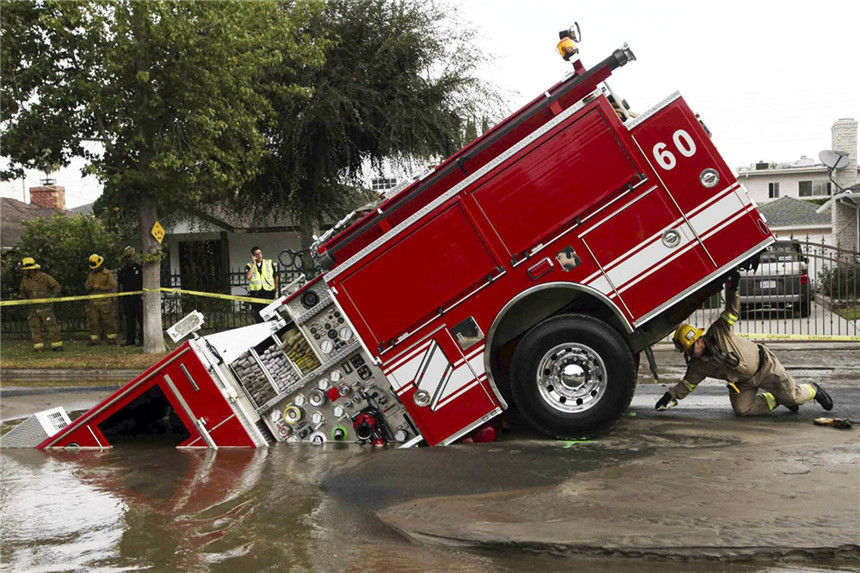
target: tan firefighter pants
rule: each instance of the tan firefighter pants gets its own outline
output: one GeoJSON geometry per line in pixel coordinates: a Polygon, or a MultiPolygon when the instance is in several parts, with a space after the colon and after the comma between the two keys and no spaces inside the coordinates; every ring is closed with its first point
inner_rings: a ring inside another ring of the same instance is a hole
{"type": "Polygon", "coordinates": [[[35,350],[41,350],[45,348],[45,341],[42,334],[43,327],[46,335],[45,337],[51,348],[59,348],[63,346],[61,339],[60,331],[54,313],[53,306],[33,309],[28,316],[28,321],[35,350]]]}
{"type": "Polygon", "coordinates": [[[735,414],[739,416],[750,416],[768,413],[780,405],[787,406],[804,404],[815,396],[815,389],[809,384],[797,384],[784,368],[776,357],[769,350],[765,350],[766,360],[759,372],[749,380],[736,383],[738,394],[729,386],[730,401],[735,414]]]}
{"type": "Polygon", "coordinates": [[[117,341],[117,332],[116,319],[113,306],[110,300],[106,300],[103,302],[94,302],[89,305],[87,309],[87,315],[91,342],[98,342],[100,337],[100,321],[103,326],[108,343],[112,343],[117,341]]]}

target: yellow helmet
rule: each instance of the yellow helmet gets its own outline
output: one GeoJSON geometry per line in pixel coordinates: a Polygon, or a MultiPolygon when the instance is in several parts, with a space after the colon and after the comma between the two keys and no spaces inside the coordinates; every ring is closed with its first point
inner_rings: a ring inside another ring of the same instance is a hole
{"type": "Polygon", "coordinates": [[[35,270],[41,267],[36,263],[34,258],[30,257],[24,257],[22,260],[22,267],[21,265],[22,270],[35,270]]]}
{"type": "Polygon", "coordinates": [[[90,268],[94,270],[100,267],[104,261],[103,257],[97,254],[92,254],[88,260],[90,268]]]}
{"type": "Polygon", "coordinates": [[[687,352],[699,338],[704,335],[705,331],[704,329],[696,328],[688,324],[683,324],[677,328],[674,334],[673,341],[675,347],[681,352],[687,352]]]}

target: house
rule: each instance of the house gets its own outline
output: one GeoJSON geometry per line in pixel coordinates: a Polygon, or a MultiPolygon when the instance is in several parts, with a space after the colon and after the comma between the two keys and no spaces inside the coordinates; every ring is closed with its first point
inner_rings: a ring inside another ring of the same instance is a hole
{"type": "MultiPolygon", "coordinates": [[[[829,176],[827,166],[803,155],[798,161],[778,163],[759,162],[750,166],[739,168],[737,178],[743,184],[751,198],[758,204],[763,204],[786,196],[798,199],[825,199],[833,195],[835,188],[829,176]]],[[[839,119],[831,128],[833,149],[839,149],[849,154],[853,161],[844,168],[836,170],[833,175],[839,185],[843,188],[853,185],[860,179],[860,171],[857,164],[857,122],[852,119],[839,119]]]]}
{"type": "Polygon", "coordinates": [[[860,252],[860,201],[856,198],[860,171],[857,160],[857,121],[844,117],[835,122],[831,129],[832,142],[831,147],[844,157],[845,161],[834,169],[804,156],[795,162],[774,164],[759,162],[752,166],[739,169],[738,179],[768,219],[770,227],[778,237],[789,235],[800,237],[807,235],[816,242],[822,241],[826,244],[860,252]],[[811,207],[800,205],[804,199],[819,201],[811,207]],[[829,229],[823,227],[825,218],[829,218],[829,229]],[[771,207],[772,202],[779,203],[771,207]]]}
{"type": "Polygon", "coordinates": [[[40,218],[50,218],[59,213],[70,215],[74,213],[65,209],[65,187],[55,185],[50,181],[46,181],[45,185],[30,188],[31,203],[26,203],[13,198],[5,197],[0,198],[0,248],[5,251],[15,246],[21,239],[24,229],[23,222],[40,218]]]}
{"type": "Polygon", "coordinates": [[[758,206],[759,210],[765,217],[769,227],[778,240],[793,238],[815,243],[829,243],[831,235],[831,218],[829,213],[817,213],[818,205],[805,201],[786,196],[758,206]]]}
{"type": "MultiPolygon", "coordinates": [[[[264,220],[254,220],[247,214],[234,211],[219,205],[211,205],[206,207],[165,215],[161,221],[166,233],[163,243],[168,256],[163,266],[164,272],[170,276],[170,285],[192,290],[225,291],[231,286],[231,292],[238,295],[247,294],[245,289],[244,268],[251,259],[250,249],[255,246],[260,247],[265,258],[278,262],[280,253],[287,249],[300,252],[301,244],[298,226],[285,218],[270,215],[264,220]],[[235,274],[232,285],[223,284],[222,278],[231,273],[235,274]]],[[[280,270],[302,270],[289,268],[290,262],[286,256],[280,270]]]]}

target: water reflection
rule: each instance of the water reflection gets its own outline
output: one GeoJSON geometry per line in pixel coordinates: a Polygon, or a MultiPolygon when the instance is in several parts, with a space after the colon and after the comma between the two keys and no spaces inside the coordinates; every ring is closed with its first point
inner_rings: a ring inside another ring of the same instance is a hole
{"type": "Polygon", "coordinates": [[[341,466],[354,457],[368,454],[359,447],[308,448],[304,447],[249,450],[189,451],[141,446],[102,452],[58,452],[48,454],[33,450],[3,450],[2,455],[2,561],[17,571],[168,570],[197,571],[321,571],[378,569],[406,571],[416,566],[430,570],[487,571],[485,557],[452,558],[452,554],[430,547],[416,551],[414,546],[376,520],[371,512],[326,496],[318,485],[327,470],[341,466]]]}
{"type": "MultiPolygon", "coordinates": [[[[504,479],[523,480],[524,474],[510,470],[517,464],[524,467],[561,463],[558,456],[522,457],[517,449],[503,446],[402,450],[378,450],[349,445],[281,447],[256,450],[191,451],[145,445],[131,445],[104,452],[43,452],[35,450],[5,450],[0,452],[2,512],[0,526],[2,564],[10,571],[226,571],[375,571],[453,571],[458,572],[523,571],[644,572],[684,571],[690,573],[788,571],[823,571],[813,567],[736,563],[675,563],[586,557],[578,559],[535,556],[525,552],[493,550],[479,551],[414,543],[384,525],[371,509],[409,495],[430,496],[438,477],[469,465],[486,469],[465,489],[474,492],[506,486],[504,479]],[[382,489],[399,489],[410,491],[380,493],[382,489]]],[[[450,487],[470,481],[468,476],[455,474],[450,487]]]]}

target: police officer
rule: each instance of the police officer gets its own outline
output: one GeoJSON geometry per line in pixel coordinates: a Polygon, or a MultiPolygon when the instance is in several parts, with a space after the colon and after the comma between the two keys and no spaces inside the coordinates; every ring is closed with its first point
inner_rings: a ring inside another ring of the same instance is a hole
{"type": "MultiPolygon", "coordinates": [[[[277,293],[279,281],[274,269],[273,263],[271,259],[263,259],[262,252],[258,246],[251,247],[252,260],[245,266],[246,277],[249,281],[249,289],[251,297],[269,299],[275,299],[277,293]]],[[[252,303],[252,309],[256,323],[264,322],[259,312],[268,304],[262,303],[252,303]]]]}
{"type": "MultiPolygon", "coordinates": [[[[29,305],[28,320],[35,352],[46,350],[42,335],[43,327],[50,347],[53,351],[64,351],[63,343],[60,337],[60,331],[54,314],[53,303],[48,302],[29,305]]],[[[61,294],[61,286],[52,276],[40,271],[40,267],[32,257],[24,257],[22,261],[22,268],[24,275],[19,290],[22,299],[35,299],[56,298],[61,294]]]]}
{"type": "MultiPolygon", "coordinates": [[[[142,333],[142,295],[138,294],[120,297],[120,302],[125,319],[126,329],[126,340],[121,346],[134,346],[139,325],[141,334],[137,346],[142,346],[143,342],[142,333]]],[[[135,261],[136,250],[129,246],[124,249],[123,256],[125,264],[118,272],[118,278],[119,292],[141,292],[143,287],[142,266],[135,261]]]]}
{"type": "Polygon", "coordinates": [[[732,328],[739,316],[740,302],[738,292],[739,274],[735,271],[729,277],[725,289],[726,309],[707,331],[683,323],[676,331],[673,338],[676,348],[683,353],[687,362],[687,370],[682,381],[663,395],[656,405],[657,411],[664,411],[691,393],[704,378],[711,377],[726,381],[733,410],[738,417],[769,413],[781,405],[795,412],[801,404],[814,399],[826,410],[831,410],[833,406],[832,398],[816,383],[798,385],[771,351],[762,345],[756,344],[733,333],[732,328]]]}
{"type": "MultiPolygon", "coordinates": [[[[90,334],[90,340],[86,345],[91,346],[99,345],[100,336],[99,327],[102,322],[108,343],[114,345],[117,341],[116,319],[113,302],[110,297],[90,299],[87,312],[90,334]]],[[[87,261],[91,270],[85,284],[86,290],[91,294],[105,294],[115,292],[116,283],[110,271],[103,267],[104,258],[97,254],[92,254],[87,261]]]]}

